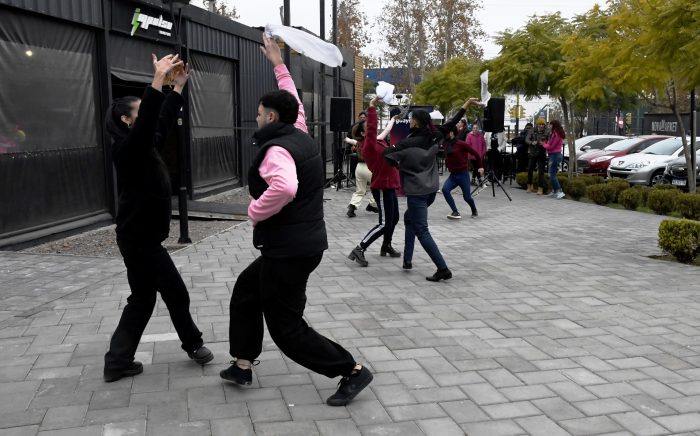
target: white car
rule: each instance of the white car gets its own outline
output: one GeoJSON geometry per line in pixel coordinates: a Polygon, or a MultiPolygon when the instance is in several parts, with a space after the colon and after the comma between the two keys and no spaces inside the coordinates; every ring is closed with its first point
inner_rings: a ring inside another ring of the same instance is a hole
{"type": "Polygon", "coordinates": [[[663,182],[663,175],[667,164],[677,158],[683,153],[682,138],[678,137],[674,137],[660,141],[650,146],[641,152],[619,157],[612,159],[607,171],[608,178],[619,178],[626,179],[631,185],[647,185],[652,186],[663,182]]]}
{"type": "MultiPolygon", "coordinates": [[[[577,159],[584,153],[594,150],[601,150],[613,143],[626,138],[625,136],[615,135],[591,135],[582,137],[575,140],[576,157],[577,159]]],[[[569,152],[568,145],[565,140],[563,159],[561,166],[561,171],[568,172],[569,152]]]]}

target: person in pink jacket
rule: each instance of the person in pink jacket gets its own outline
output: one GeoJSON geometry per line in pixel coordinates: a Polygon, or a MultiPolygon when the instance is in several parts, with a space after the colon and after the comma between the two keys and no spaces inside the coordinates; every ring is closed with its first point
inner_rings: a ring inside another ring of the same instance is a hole
{"type": "Polygon", "coordinates": [[[307,324],[303,317],[306,301],[306,287],[311,273],[317,268],[328,245],[323,212],[323,161],[317,146],[308,134],[302,105],[290,74],[282,59],[279,47],[275,41],[263,36],[263,53],[273,65],[279,90],[266,93],[259,99],[257,119],[258,129],[255,134],[257,152],[249,172],[248,185],[251,198],[248,214],[254,226],[252,243],[261,253],[237,278],[230,301],[229,352],[233,359],[230,366],[220,372],[220,378],[241,385],[250,385],[252,381],[252,367],[262,352],[265,324],[271,337],[282,353],[301,366],[330,378],[341,377],[337,391],[325,401],[329,406],[345,406],[373,380],[370,370],[356,361],[351,353],[337,343],[321,335],[307,324]]]}
{"type": "Polygon", "coordinates": [[[472,183],[475,183],[477,175],[478,173],[478,183],[481,183],[481,175],[477,171],[477,160],[483,161],[485,155],[487,150],[487,145],[483,133],[480,132],[478,124],[474,123],[470,132],[466,137],[466,144],[479,153],[479,159],[477,157],[470,154],[469,159],[471,163],[472,171],[472,183]]]}
{"type": "Polygon", "coordinates": [[[563,141],[566,136],[565,132],[559,120],[552,120],[550,123],[550,128],[551,134],[547,142],[545,142],[544,147],[548,155],[548,164],[550,180],[552,187],[552,192],[550,196],[557,199],[561,199],[565,197],[557,177],[557,173],[563,157],[562,151],[563,141]]]}

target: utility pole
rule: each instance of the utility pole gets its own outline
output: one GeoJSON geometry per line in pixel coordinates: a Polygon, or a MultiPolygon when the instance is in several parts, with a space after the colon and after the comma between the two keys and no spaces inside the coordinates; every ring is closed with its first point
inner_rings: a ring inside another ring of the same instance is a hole
{"type": "MultiPolygon", "coordinates": [[[[283,6],[284,10],[283,19],[283,26],[290,26],[290,0],[284,0],[283,6]]],[[[289,47],[287,43],[285,43],[284,48],[284,61],[288,69],[291,71],[290,56],[290,51],[289,47]]]]}
{"type": "MultiPolygon", "coordinates": [[[[327,152],[326,116],[326,97],[325,88],[326,78],[325,65],[320,62],[320,118],[319,129],[321,152],[323,160],[324,170],[323,183],[325,183],[326,174],[327,152]]],[[[325,0],[320,0],[319,4],[320,10],[320,37],[324,42],[326,39],[325,16],[325,0]]]]}
{"type": "Polygon", "coordinates": [[[208,7],[209,11],[215,13],[216,11],[216,0],[208,0],[208,7]]]}

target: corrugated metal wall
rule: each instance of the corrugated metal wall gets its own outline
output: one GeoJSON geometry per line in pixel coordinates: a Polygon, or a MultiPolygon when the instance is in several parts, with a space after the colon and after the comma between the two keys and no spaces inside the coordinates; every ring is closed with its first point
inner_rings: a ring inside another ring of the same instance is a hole
{"type": "Polygon", "coordinates": [[[234,59],[239,59],[238,41],[240,38],[234,35],[191,21],[187,21],[188,46],[191,49],[224,57],[234,59]]]}
{"type": "Polygon", "coordinates": [[[256,119],[258,102],[261,96],[267,92],[276,89],[276,82],[272,66],[264,57],[260,50],[260,43],[245,39],[239,39],[239,50],[240,60],[239,64],[240,98],[240,105],[239,109],[240,117],[241,153],[241,179],[243,184],[247,184],[249,165],[254,155],[251,138],[257,127],[256,119]]]}
{"type": "Polygon", "coordinates": [[[88,25],[102,27],[102,0],[0,0],[0,4],[12,6],[43,14],[65,19],[76,22],[88,25]]]}

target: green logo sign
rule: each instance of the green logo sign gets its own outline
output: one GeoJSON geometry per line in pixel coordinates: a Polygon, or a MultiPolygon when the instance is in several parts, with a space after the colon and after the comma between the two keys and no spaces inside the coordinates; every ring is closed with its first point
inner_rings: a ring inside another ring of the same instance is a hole
{"type": "Polygon", "coordinates": [[[136,8],[131,22],[132,27],[131,36],[133,36],[140,27],[146,30],[151,26],[159,28],[159,34],[167,36],[171,36],[170,32],[174,23],[163,19],[162,15],[156,18],[157,17],[150,16],[141,12],[140,8],[136,8]]]}

